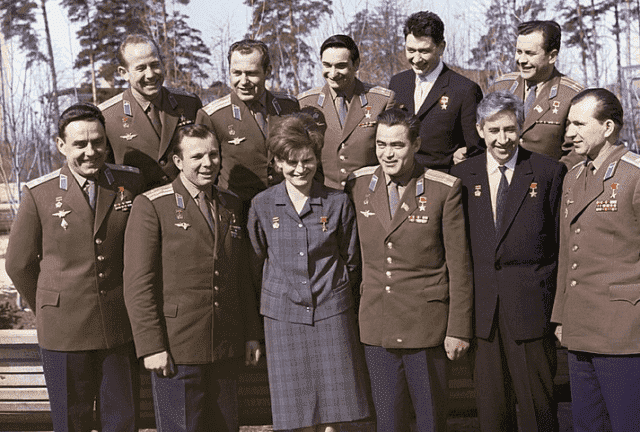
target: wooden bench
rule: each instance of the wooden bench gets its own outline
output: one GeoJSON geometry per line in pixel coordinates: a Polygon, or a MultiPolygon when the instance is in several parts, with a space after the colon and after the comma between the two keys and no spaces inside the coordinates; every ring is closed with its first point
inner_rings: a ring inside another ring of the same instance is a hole
{"type": "MultiPolygon", "coordinates": [[[[49,401],[38,348],[36,330],[0,330],[0,431],[39,431],[52,429],[49,401]]],[[[268,425],[272,423],[266,364],[262,359],[258,367],[245,369],[239,378],[239,419],[241,425],[268,425]]],[[[450,406],[450,417],[472,417],[476,416],[475,405],[475,394],[468,361],[462,360],[451,364],[449,384],[451,401],[450,406]]],[[[141,369],[141,428],[154,428],[155,424],[149,373],[141,369]]],[[[561,348],[558,352],[559,364],[556,379],[556,396],[559,401],[569,401],[568,374],[565,350],[561,348]]]]}

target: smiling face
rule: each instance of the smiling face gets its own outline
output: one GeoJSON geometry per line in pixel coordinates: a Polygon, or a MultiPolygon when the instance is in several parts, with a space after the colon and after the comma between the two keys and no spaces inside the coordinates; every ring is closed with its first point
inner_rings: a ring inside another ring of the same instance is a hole
{"type": "Polygon", "coordinates": [[[213,184],[219,172],[220,164],[220,156],[218,143],[214,137],[203,138],[191,137],[184,137],[180,143],[181,155],[175,154],[173,156],[174,163],[181,172],[183,176],[199,190],[205,190],[213,184]]]}
{"type": "Polygon", "coordinates": [[[311,186],[312,181],[316,172],[318,162],[316,157],[311,148],[307,148],[296,152],[292,152],[290,159],[282,160],[276,157],[275,160],[277,166],[282,172],[286,182],[297,189],[303,191],[308,190],[311,186]]]}
{"type": "Polygon", "coordinates": [[[611,120],[606,120],[602,122],[595,117],[598,107],[598,103],[596,99],[592,97],[586,97],[570,107],[567,119],[567,125],[565,135],[566,139],[573,142],[574,149],[577,154],[582,156],[586,156],[592,160],[596,158],[606,142],[612,135],[615,130],[615,123],[611,120]]]}
{"type": "Polygon", "coordinates": [[[553,50],[547,54],[544,48],[544,37],[542,31],[535,31],[525,35],[519,35],[517,39],[516,50],[516,62],[521,75],[526,81],[533,83],[539,83],[548,80],[552,73],[557,58],[558,50],[553,50]]]}
{"type": "Polygon", "coordinates": [[[418,138],[412,143],[409,138],[409,128],[403,124],[390,126],[383,124],[379,124],[376,133],[376,156],[384,172],[391,177],[401,177],[409,172],[413,167],[414,156],[420,146],[420,139],[418,138]]]}
{"type": "Polygon", "coordinates": [[[79,120],[71,122],[67,125],[64,131],[65,138],[57,137],[56,144],[59,151],[66,157],[69,168],[76,173],[83,177],[91,177],[95,176],[106,161],[107,149],[107,140],[105,130],[102,124],[97,120],[79,120]]]}
{"type": "Polygon", "coordinates": [[[516,116],[512,111],[501,111],[487,118],[486,118],[483,126],[476,125],[480,137],[484,139],[488,150],[495,160],[501,165],[507,163],[513,156],[518,146],[520,134],[520,130],[516,116]]]}
{"type": "Polygon", "coordinates": [[[359,59],[354,63],[351,58],[349,49],[342,47],[328,47],[322,54],[322,73],[328,85],[336,92],[347,92],[354,86],[357,71],[359,66],[359,59]]]}
{"type": "Polygon", "coordinates": [[[417,37],[412,34],[408,34],[405,41],[405,55],[412,68],[416,74],[427,74],[431,72],[437,67],[446,45],[444,40],[437,44],[433,43],[433,38],[429,36],[417,37]]]}
{"type": "Polygon", "coordinates": [[[159,55],[154,46],[148,43],[133,43],[128,45],[124,48],[123,55],[125,65],[119,66],[118,70],[122,78],[128,82],[133,92],[143,99],[150,101],[154,99],[160,94],[164,80],[164,68],[159,55]]]}
{"type": "Polygon", "coordinates": [[[230,78],[231,86],[240,100],[246,103],[259,99],[265,90],[266,80],[270,70],[263,70],[261,53],[257,49],[249,53],[244,53],[237,51],[233,51],[230,58],[230,78]]]}

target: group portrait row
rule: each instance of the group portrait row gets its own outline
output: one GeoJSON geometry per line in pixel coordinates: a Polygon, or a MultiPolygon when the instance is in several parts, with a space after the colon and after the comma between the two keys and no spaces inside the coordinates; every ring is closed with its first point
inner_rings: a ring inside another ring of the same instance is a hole
{"type": "Polygon", "coordinates": [[[336,432],[345,424],[369,418],[379,432],[446,432],[449,408],[447,370],[453,361],[466,358],[472,366],[478,417],[481,431],[558,432],[557,402],[554,398],[557,340],[568,349],[573,431],[640,431],[640,158],[620,142],[624,114],[619,99],[605,88],[586,89],[555,69],[561,44],[561,27],[553,21],[525,21],[518,26],[515,57],[516,71],[497,78],[485,95],[476,83],[451,70],[441,59],[446,46],[443,21],[429,10],[411,14],[404,25],[405,53],[411,68],[392,77],[387,88],[359,81],[360,50],[349,35],[332,35],[319,48],[324,85],[293,97],[265,89],[272,68],[266,44],[247,38],[229,47],[230,94],[204,106],[195,94],[164,86],[164,66],[156,43],[146,35],[130,34],[117,53],[118,72],[130,88],[98,106],[80,102],[65,110],[58,121],[57,149],[67,158],[63,168],[25,184],[6,254],[6,271],[36,316],[38,338],[55,432],[93,430],[95,404],[103,432],[137,431],[139,413],[139,363],[150,371],[157,429],[161,432],[238,431],[238,376],[243,367],[253,367],[266,354],[274,430],[336,432]]]}

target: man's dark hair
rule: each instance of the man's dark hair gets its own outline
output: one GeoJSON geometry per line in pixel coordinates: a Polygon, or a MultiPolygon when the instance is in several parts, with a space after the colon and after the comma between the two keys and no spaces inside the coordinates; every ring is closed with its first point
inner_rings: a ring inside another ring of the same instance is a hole
{"type": "Polygon", "coordinates": [[[244,39],[233,43],[230,47],[228,53],[228,61],[230,66],[231,57],[232,53],[237,51],[238,52],[245,55],[251,54],[253,51],[257,51],[260,53],[263,72],[267,73],[267,71],[270,66],[270,61],[269,50],[267,46],[264,42],[251,39],[244,39]]]}
{"type": "Polygon", "coordinates": [[[618,98],[611,92],[603,88],[590,88],[582,91],[572,98],[570,103],[572,107],[585,99],[590,97],[596,100],[596,108],[594,112],[594,118],[600,122],[604,122],[607,120],[612,120],[616,125],[616,132],[620,130],[624,124],[624,115],[623,108],[618,98]]]}
{"type": "Polygon", "coordinates": [[[384,125],[389,127],[397,125],[402,125],[408,128],[408,138],[412,144],[419,136],[421,122],[418,117],[406,111],[396,107],[393,107],[382,112],[377,118],[377,127],[384,125]]]}
{"type": "Polygon", "coordinates": [[[90,103],[79,103],[71,106],[62,113],[58,121],[58,135],[61,139],[65,140],[66,127],[71,123],[75,121],[85,120],[92,121],[99,121],[104,128],[105,124],[105,119],[101,111],[94,105],[90,103]]]}
{"type": "Polygon", "coordinates": [[[350,53],[350,57],[351,61],[355,64],[360,58],[359,50],[356,44],[352,38],[346,35],[339,34],[331,36],[324,41],[320,49],[321,58],[324,51],[329,48],[344,48],[348,49],[350,53]]]}
{"type": "Polygon", "coordinates": [[[405,38],[410,34],[417,38],[422,37],[431,37],[435,45],[436,44],[440,44],[444,39],[444,23],[437,14],[427,11],[421,11],[410,15],[406,22],[403,30],[405,38]]]}
{"type": "Polygon", "coordinates": [[[193,124],[191,123],[184,126],[179,127],[174,134],[171,141],[170,146],[172,153],[176,155],[182,159],[183,153],[182,143],[185,137],[204,139],[213,138],[217,143],[217,139],[215,135],[208,126],[201,124],[193,124]]]}
{"type": "Polygon", "coordinates": [[[145,34],[138,33],[128,35],[119,47],[116,55],[120,66],[127,68],[129,68],[124,58],[124,52],[127,46],[133,44],[148,44],[154,48],[161,62],[162,60],[161,52],[156,42],[149,36],[145,34]]]}
{"type": "Polygon", "coordinates": [[[543,37],[543,48],[547,54],[554,50],[560,50],[561,44],[561,27],[554,21],[549,20],[547,21],[535,20],[533,21],[523,22],[517,27],[517,35],[527,35],[537,31],[541,32],[543,37]]]}

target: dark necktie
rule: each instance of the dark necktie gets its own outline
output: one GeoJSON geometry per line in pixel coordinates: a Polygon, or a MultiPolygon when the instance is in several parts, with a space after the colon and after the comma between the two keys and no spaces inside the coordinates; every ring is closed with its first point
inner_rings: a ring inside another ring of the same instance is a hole
{"type": "Polygon", "coordinates": [[[340,95],[339,94],[336,98],[336,106],[339,119],[341,126],[344,127],[346,119],[347,113],[347,108],[344,96],[340,95]]]}
{"type": "Polygon", "coordinates": [[[154,129],[160,138],[162,131],[162,126],[159,111],[156,106],[152,103],[149,104],[148,112],[148,116],[151,122],[154,129]]]}
{"type": "Polygon", "coordinates": [[[251,105],[250,109],[251,109],[255,119],[263,134],[266,138],[268,132],[267,128],[267,124],[263,110],[262,104],[258,101],[254,101],[251,105]]]}
{"type": "Polygon", "coordinates": [[[528,87],[529,91],[528,95],[525,101],[524,106],[525,117],[529,115],[531,110],[532,109],[536,99],[536,94],[537,84],[534,83],[528,87]]]}
{"type": "Polygon", "coordinates": [[[399,198],[398,183],[392,180],[390,184],[388,189],[389,193],[389,205],[391,218],[393,218],[399,204],[399,198]]]}
{"type": "Polygon", "coordinates": [[[89,204],[93,211],[94,209],[95,211],[96,199],[96,194],[95,181],[91,179],[86,179],[83,189],[88,199],[89,204]]]}
{"type": "Polygon", "coordinates": [[[496,202],[496,218],[495,222],[496,232],[499,233],[500,231],[503,216],[505,207],[509,184],[505,174],[507,167],[505,166],[500,166],[499,169],[501,173],[501,177],[500,182],[498,188],[496,202]]]}
{"type": "Polygon", "coordinates": [[[214,224],[212,216],[206,195],[207,194],[203,191],[198,192],[198,201],[199,207],[207,222],[212,232],[214,231],[214,224]]]}

